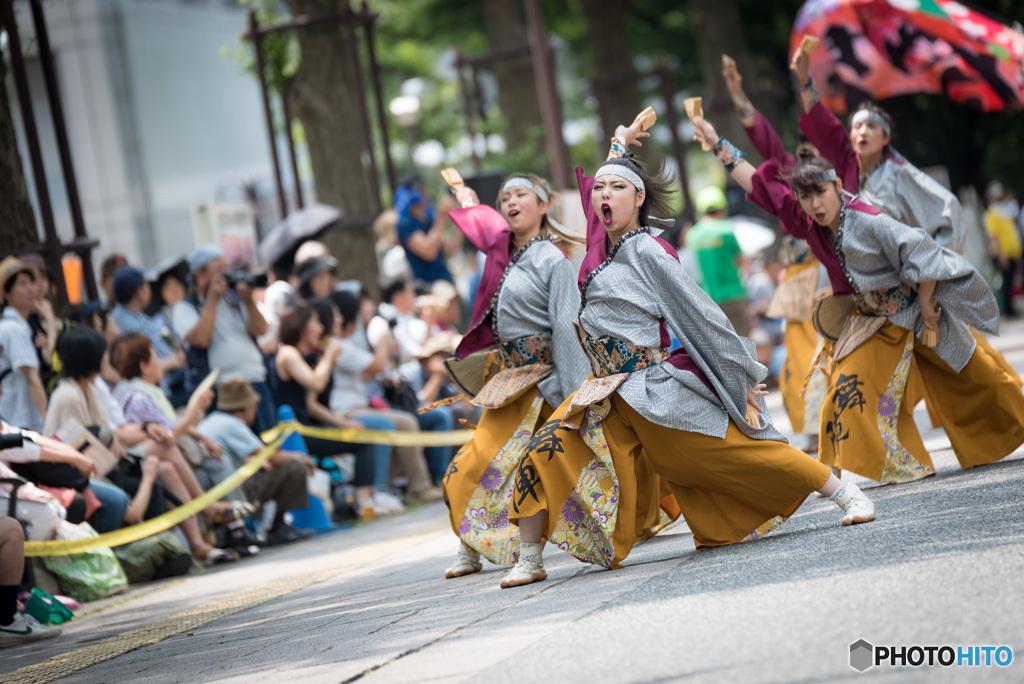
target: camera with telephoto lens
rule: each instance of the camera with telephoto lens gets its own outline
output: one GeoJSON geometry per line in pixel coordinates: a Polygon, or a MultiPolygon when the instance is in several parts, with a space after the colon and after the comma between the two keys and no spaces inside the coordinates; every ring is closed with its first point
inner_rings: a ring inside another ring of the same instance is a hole
{"type": "Polygon", "coordinates": [[[226,272],[223,276],[227,282],[229,288],[235,289],[239,283],[246,283],[251,289],[264,288],[268,287],[268,277],[265,271],[261,270],[248,271],[240,270],[226,272]]]}
{"type": "Polygon", "coordinates": [[[20,448],[23,447],[24,441],[22,434],[18,433],[4,433],[0,435],[0,451],[10,449],[20,448]]]}

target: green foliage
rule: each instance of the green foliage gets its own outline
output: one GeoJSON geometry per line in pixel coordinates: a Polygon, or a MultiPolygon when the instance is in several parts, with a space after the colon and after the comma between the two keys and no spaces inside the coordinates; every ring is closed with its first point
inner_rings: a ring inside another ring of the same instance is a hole
{"type": "MultiPolygon", "coordinates": [[[[299,63],[299,49],[294,34],[290,32],[273,32],[262,37],[262,48],[265,65],[265,76],[271,92],[279,93],[286,82],[295,73],[299,63]]],[[[232,58],[248,73],[256,76],[256,64],[252,42],[240,37],[233,43],[222,46],[220,52],[221,58],[232,58]]],[[[257,20],[260,25],[272,25],[281,22],[285,16],[278,11],[279,3],[272,0],[239,0],[239,4],[248,9],[256,11],[257,20]]]]}
{"type": "MultiPolygon", "coordinates": [[[[381,15],[375,27],[375,49],[382,71],[385,109],[408,78],[424,79],[420,119],[410,136],[416,141],[437,140],[452,152],[467,135],[461,87],[452,66],[455,50],[468,57],[489,51],[481,3],[462,0],[370,0],[370,8],[381,15]]],[[[972,183],[981,187],[989,179],[1000,178],[1024,197],[1024,155],[1017,153],[1024,140],[1024,114],[979,114],[940,97],[914,96],[883,101],[897,120],[897,146],[919,165],[943,164],[949,169],[954,185],[972,183]]],[[[722,0],[738,4],[743,18],[745,39],[755,59],[758,73],[744,82],[756,105],[775,123],[788,147],[796,144],[798,109],[792,93],[788,63],[789,35],[801,0],[722,0]]],[[[631,60],[623,59],[623,67],[650,68],[661,57],[676,68],[674,86],[681,92],[698,92],[702,86],[694,32],[687,3],[676,0],[630,0],[630,18],[625,28],[634,51],[631,60]]],[[[596,118],[596,109],[589,90],[593,50],[580,0],[543,0],[541,4],[546,28],[561,46],[556,55],[557,77],[563,115],[567,121],[596,118]]],[[[531,142],[502,152],[489,151],[482,161],[486,170],[543,170],[546,160],[543,130],[530,131],[531,142]]],[[[264,38],[268,81],[276,91],[295,73],[300,57],[297,42],[291,33],[274,33],[264,38]]],[[[604,154],[604,142],[587,138],[570,147],[570,163],[593,167],[604,154]]],[[[500,135],[509,124],[495,103],[488,103],[484,120],[475,122],[475,133],[485,136],[500,135]]],[[[996,17],[1020,17],[1020,0],[979,0],[971,6],[996,17]]],[[[239,0],[244,6],[257,10],[261,22],[271,23],[283,19],[279,0],[239,0]]],[[[691,172],[699,178],[717,177],[717,166],[707,164],[697,145],[690,144],[691,172]]],[[[251,45],[245,40],[222,49],[252,74],[254,69],[251,45]]],[[[389,116],[389,135],[397,152],[408,135],[389,116]]],[[[656,78],[639,82],[644,100],[658,99],[656,78]]],[[[411,167],[408,153],[392,156],[399,173],[411,167]]],[[[451,152],[449,160],[468,172],[468,160],[451,152]]],[[[651,142],[668,154],[668,143],[651,142]]],[[[368,90],[371,112],[375,106],[368,90]]]]}

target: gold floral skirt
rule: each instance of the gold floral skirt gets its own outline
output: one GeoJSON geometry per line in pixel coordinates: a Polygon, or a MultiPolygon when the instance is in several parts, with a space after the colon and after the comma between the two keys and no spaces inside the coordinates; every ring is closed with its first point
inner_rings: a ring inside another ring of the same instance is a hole
{"type": "Polygon", "coordinates": [[[453,530],[465,545],[473,549],[495,564],[511,564],[517,560],[519,543],[518,528],[509,523],[508,515],[516,467],[535,431],[553,412],[537,389],[531,389],[501,408],[485,409],[472,438],[454,457],[443,480],[443,488],[453,530]]]}
{"type": "Polygon", "coordinates": [[[968,364],[957,374],[939,356],[908,331],[887,322],[851,354],[834,362],[826,402],[821,417],[819,458],[822,462],[885,483],[908,482],[932,475],[936,472],[913,418],[912,369],[920,375],[920,390],[947,434],[962,468],[992,463],[1008,455],[1024,442],[1024,399],[1017,375],[1006,370],[1006,361],[986,343],[978,345],[968,364]]]}
{"type": "Polygon", "coordinates": [[[762,536],[792,514],[811,492],[823,486],[830,474],[829,469],[787,443],[750,439],[731,423],[725,439],[663,427],[645,419],[615,393],[605,409],[585,408],[585,416],[569,416],[583,426],[579,430],[563,427],[561,418],[570,405],[571,396],[536,433],[519,465],[509,518],[513,523],[546,510],[548,514],[544,535],[553,543],[582,561],[614,568],[625,559],[635,542],[649,537],[660,523],[659,505],[667,491],[675,496],[666,501],[666,509],[675,503],[688,524],[698,548],[728,544],[762,536]]]}

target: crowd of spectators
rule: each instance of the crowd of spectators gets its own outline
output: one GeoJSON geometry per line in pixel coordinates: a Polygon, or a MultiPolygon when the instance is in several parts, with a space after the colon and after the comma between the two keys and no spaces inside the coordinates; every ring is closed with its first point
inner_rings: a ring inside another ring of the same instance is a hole
{"type": "MultiPolygon", "coordinates": [[[[459,419],[475,420],[476,408],[459,400],[420,414],[418,408],[458,394],[445,373],[443,359],[454,352],[472,282],[463,282],[461,297],[446,263],[451,255],[471,281],[476,264],[446,226],[448,204],[434,209],[415,179],[398,194],[396,211],[378,226],[385,269],[378,302],[365,287],[339,280],[338,265],[321,242],[304,242],[287,263],[272,264],[265,284],[244,264],[228,264],[217,245],[198,246],[176,267],[152,273],[116,254],[103,260],[99,275],[102,297],[54,314],[52,285],[41,259],[9,257],[0,262],[0,409],[5,433],[23,436],[23,446],[0,451],[0,517],[15,496],[17,526],[1,520],[0,541],[5,553],[24,542],[77,538],[86,524],[99,535],[148,520],[192,501],[233,474],[238,467],[264,450],[262,435],[278,423],[279,411],[307,426],[408,433],[452,430],[459,419]],[[215,370],[215,385],[202,383],[215,370]]],[[[289,512],[309,507],[313,481],[330,481],[329,490],[316,489],[320,504],[338,520],[398,514],[410,503],[441,500],[440,482],[453,455],[453,446],[396,446],[304,436],[304,451],[278,451],[256,474],[219,500],[180,522],[155,545],[138,542],[115,549],[118,561],[132,582],[195,571],[197,566],[232,562],[267,545],[295,542],[311,535],[291,525],[289,512]]],[[[23,632],[31,617],[17,611],[7,589],[20,585],[21,564],[0,567],[0,645],[6,645],[7,629],[23,632]]],[[[59,632],[32,621],[29,632],[40,638],[59,632]]]]}

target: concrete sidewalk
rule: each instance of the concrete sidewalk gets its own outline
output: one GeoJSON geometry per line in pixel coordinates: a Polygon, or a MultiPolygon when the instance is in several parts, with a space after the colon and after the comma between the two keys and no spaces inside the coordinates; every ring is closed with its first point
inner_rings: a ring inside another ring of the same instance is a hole
{"type": "MultiPolygon", "coordinates": [[[[90,614],[67,625],[62,638],[2,651],[0,682],[8,682],[16,669],[81,653],[80,649],[238,594],[258,594],[269,584],[307,575],[319,566],[327,579],[77,671],[60,682],[279,682],[283,676],[315,682],[599,681],[657,682],[687,679],[718,682],[830,681],[850,677],[902,681],[1021,681],[1024,677],[1024,590],[1019,576],[1024,564],[1024,530],[1019,483],[1024,475],[1024,451],[987,467],[961,471],[940,430],[924,434],[939,474],[918,483],[870,489],[879,517],[874,523],[843,528],[835,505],[813,497],[778,531],[759,541],[697,552],[684,523],[635,548],[622,569],[610,571],[585,565],[549,546],[545,554],[549,580],[517,589],[497,589],[505,568],[485,567],[483,573],[451,581],[442,575],[457,547],[443,504],[427,506],[398,517],[283,548],[185,580],[135,588],[127,595],[89,604],[90,614]],[[863,638],[875,645],[1008,645],[1019,660],[1006,667],[873,667],[861,675],[849,666],[849,644],[863,638]]],[[[1015,324],[996,344],[1018,368],[1024,366],[1024,324],[1015,324]]],[[[785,422],[781,410],[772,409],[778,424],[785,422]]],[[[916,417],[927,426],[923,409],[916,417]]]]}

